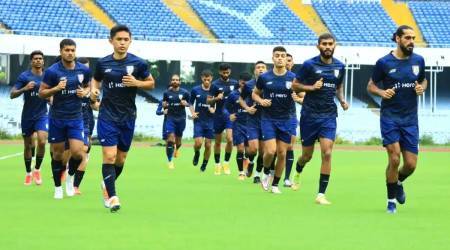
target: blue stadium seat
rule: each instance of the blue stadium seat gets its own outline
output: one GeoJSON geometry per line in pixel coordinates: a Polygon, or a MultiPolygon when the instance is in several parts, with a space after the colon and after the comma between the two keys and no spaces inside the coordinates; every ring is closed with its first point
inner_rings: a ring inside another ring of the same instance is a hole
{"type": "Polygon", "coordinates": [[[421,30],[425,40],[427,41],[430,47],[438,47],[445,46],[442,44],[448,44],[448,39],[450,36],[450,2],[444,1],[410,1],[408,5],[413,14],[418,25],[421,30]]]}
{"type": "Polygon", "coordinates": [[[266,1],[268,0],[246,0],[238,1],[216,0],[191,0],[190,3],[193,8],[218,38],[225,42],[237,43],[276,44],[282,43],[285,44],[313,44],[316,38],[316,35],[280,0],[266,1]]]}
{"type": "Polygon", "coordinates": [[[148,1],[134,0],[96,0],[97,4],[107,11],[107,13],[119,23],[129,25],[133,33],[134,38],[144,40],[178,41],[188,39],[194,39],[201,42],[207,42],[200,34],[188,26],[180,19],[163,3],[159,0],[148,1]]]}
{"type": "Polygon", "coordinates": [[[2,0],[0,10],[0,21],[19,34],[42,35],[52,35],[57,33],[61,36],[99,38],[103,38],[107,36],[107,31],[106,27],[102,25],[87,14],[69,0],[50,1],[32,0],[23,1],[7,0],[2,0]]]}
{"type": "Polygon", "coordinates": [[[312,0],[313,6],[329,29],[336,37],[339,42],[372,45],[377,45],[381,43],[390,43],[391,34],[396,30],[396,25],[390,17],[384,10],[380,3],[374,2],[355,1],[355,2],[328,0],[312,0]]]}

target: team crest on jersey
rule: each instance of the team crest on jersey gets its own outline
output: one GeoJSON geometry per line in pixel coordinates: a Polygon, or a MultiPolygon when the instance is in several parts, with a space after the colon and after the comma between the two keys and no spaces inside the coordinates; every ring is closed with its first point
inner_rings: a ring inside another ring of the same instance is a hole
{"type": "Polygon", "coordinates": [[[413,65],[412,68],[412,70],[415,76],[416,75],[417,76],[418,75],[420,70],[418,65],[413,65]]]}
{"type": "Polygon", "coordinates": [[[335,69],[334,72],[335,77],[338,78],[339,76],[340,71],[337,69],[335,69]]]}
{"type": "Polygon", "coordinates": [[[128,65],[130,66],[126,66],[126,68],[127,74],[131,75],[132,74],[134,70],[134,66],[132,65],[128,65]]]}
{"type": "Polygon", "coordinates": [[[84,79],[84,74],[77,74],[77,76],[79,83],[82,83],[84,79]]]}
{"type": "Polygon", "coordinates": [[[183,96],[184,95],[180,94],[178,96],[181,101],[183,97],[183,96]]]}
{"type": "Polygon", "coordinates": [[[292,83],[292,81],[286,81],[286,83],[285,84],[287,89],[291,89],[292,83]]]}
{"type": "Polygon", "coordinates": [[[229,85],[230,91],[232,91],[234,90],[234,86],[232,84],[230,87],[229,85]]]}
{"type": "Polygon", "coordinates": [[[106,68],[108,69],[105,69],[104,73],[108,73],[112,71],[112,69],[110,68],[106,68]]]}

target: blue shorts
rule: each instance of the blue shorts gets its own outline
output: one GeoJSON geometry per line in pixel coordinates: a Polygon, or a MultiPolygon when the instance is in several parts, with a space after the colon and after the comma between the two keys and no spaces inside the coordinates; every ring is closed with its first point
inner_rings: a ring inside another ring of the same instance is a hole
{"type": "Polygon", "coordinates": [[[291,135],[296,136],[297,136],[298,121],[296,116],[292,117],[290,121],[291,129],[290,131],[291,135]]]}
{"type": "Polygon", "coordinates": [[[224,114],[220,115],[215,115],[214,118],[214,134],[221,134],[226,129],[232,129],[232,123],[229,118],[225,115],[224,114]]]}
{"type": "Polygon", "coordinates": [[[262,134],[261,125],[261,121],[259,117],[254,118],[250,116],[247,122],[247,137],[249,141],[256,140],[261,140],[263,139],[262,134]]]}
{"type": "Polygon", "coordinates": [[[123,152],[128,152],[130,148],[134,133],[135,123],[135,119],[132,119],[125,121],[119,123],[102,119],[98,119],[97,124],[97,128],[98,138],[102,146],[117,146],[118,149],[123,152]]]}
{"type": "Polygon", "coordinates": [[[22,135],[24,137],[30,137],[34,132],[41,131],[48,132],[48,116],[46,115],[34,120],[23,120],[21,121],[22,135]]]}
{"type": "Polygon", "coordinates": [[[167,118],[166,121],[165,129],[167,136],[170,134],[174,133],[176,137],[182,137],[186,126],[186,118],[180,119],[167,118]]]}
{"type": "Polygon", "coordinates": [[[289,120],[274,120],[262,118],[261,120],[261,124],[263,140],[265,141],[273,139],[276,139],[284,142],[288,144],[290,144],[291,140],[291,136],[292,136],[290,132],[291,128],[289,120]]]}
{"type": "Polygon", "coordinates": [[[300,118],[301,140],[303,146],[312,146],[320,138],[326,138],[334,141],[336,136],[336,128],[337,126],[336,121],[336,117],[318,118],[314,118],[303,116],[300,118]]]}
{"type": "Polygon", "coordinates": [[[214,139],[214,132],[213,125],[213,121],[201,121],[197,119],[195,120],[194,121],[194,138],[204,137],[205,138],[210,139],[214,139]]]}
{"type": "Polygon", "coordinates": [[[167,140],[166,124],[166,117],[164,117],[162,128],[162,138],[164,141],[167,140]]]}
{"type": "Polygon", "coordinates": [[[235,122],[233,125],[232,131],[233,143],[234,146],[238,145],[243,144],[243,143],[247,145],[248,143],[247,130],[247,126],[243,124],[240,124],[235,122]]]}
{"type": "Polygon", "coordinates": [[[380,123],[381,133],[383,140],[383,147],[395,143],[399,143],[402,150],[406,150],[415,154],[418,154],[419,142],[419,133],[418,122],[414,121],[404,122],[396,121],[388,117],[380,116],[380,123]]]}
{"type": "Polygon", "coordinates": [[[84,142],[84,134],[83,119],[72,119],[70,120],[49,118],[49,134],[48,139],[49,143],[60,143],[70,139],[76,139],[84,142]]]}

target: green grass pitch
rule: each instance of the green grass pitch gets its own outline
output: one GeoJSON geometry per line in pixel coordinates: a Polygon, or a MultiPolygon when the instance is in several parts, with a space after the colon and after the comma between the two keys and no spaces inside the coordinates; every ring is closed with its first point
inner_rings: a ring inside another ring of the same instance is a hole
{"type": "MultiPolygon", "coordinates": [[[[29,250],[46,249],[168,249],[322,249],[450,249],[450,152],[424,152],[419,155],[418,169],[414,175],[404,183],[408,201],[404,206],[398,205],[398,214],[390,215],[385,212],[386,199],[384,173],[387,158],[384,151],[353,151],[334,150],[333,158],[333,169],[327,196],[333,203],[330,207],[313,204],[318,185],[320,155],[317,151],[312,161],[304,170],[302,188],[297,192],[282,187],[283,194],[278,196],[263,191],[249,179],[243,182],[238,181],[236,163],[232,162],[232,176],[214,176],[212,156],[206,174],[191,165],[192,148],[182,147],[180,158],[175,159],[176,170],[167,169],[163,147],[135,147],[131,149],[122,175],[116,184],[122,207],[118,214],[112,214],[102,206],[99,186],[101,178],[101,148],[94,145],[86,174],[81,186],[82,196],[54,200],[49,157],[43,163],[43,186],[23,186],[24,172],[22,155],[0,160],[0,249],[25,249],[29,250]]],[[[22,145],[0,145],[0,157],[22,151],[22,145]]]]}

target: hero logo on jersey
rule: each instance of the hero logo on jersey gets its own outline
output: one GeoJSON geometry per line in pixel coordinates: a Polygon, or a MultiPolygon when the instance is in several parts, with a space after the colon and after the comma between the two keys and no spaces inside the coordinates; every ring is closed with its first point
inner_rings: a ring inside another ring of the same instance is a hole
{"type": "Polygon", "coordinates": [[[292,83],[292,81],[286,81],[286,83],[285,84],[287,89],[291,89],[292,83]]]}
{"type": "Polygon", "coordinates": [[[84,77],[84,75],[82,74],[77,74],[77,76],[79,83],[83,83],[84,77]]]}
{"type": "Polygon", "coordinates": [[[416,75],[417,76],[418,75],[420,70],[418,65],[413,65],[412,68],[412,70],[415,76],[416,75]]]}

